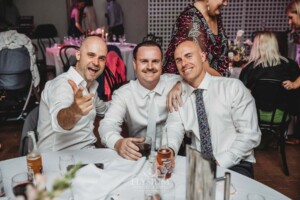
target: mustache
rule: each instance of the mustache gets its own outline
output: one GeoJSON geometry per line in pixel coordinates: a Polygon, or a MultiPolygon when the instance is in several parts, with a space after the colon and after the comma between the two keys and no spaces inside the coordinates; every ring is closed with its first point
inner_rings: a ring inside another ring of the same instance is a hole
{"type": "Polygon", "coordinates": [[[153,68],[151,69],[146,69],[141,71],[145,73],[148,72],[153,72],[154,73],[158,72],[158,70],[153,68]]]}

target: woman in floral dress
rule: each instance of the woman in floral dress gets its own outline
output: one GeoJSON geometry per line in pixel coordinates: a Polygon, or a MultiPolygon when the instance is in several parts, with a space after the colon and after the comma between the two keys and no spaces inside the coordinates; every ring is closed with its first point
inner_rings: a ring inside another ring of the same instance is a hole
{"type": "Polygon", "coordinates": [[[227,0],[196,0],[193,4],[188,6],[180,15],[177,19],[175,25],[173,29],[172,38],[165,56],[164,68],[164,72],[171,73],[178,73],[175,63],[174,58],[174,51],[178,44],[187,39],[191,39],[199,44],[203,44],[203,48],[207,54],[208,62],[205,66],[207,72],[213,75],[220,76],[229,76],[228,69],[228,40],[225,34],[221,18],[220,8],[227,5],[227,0]]]}

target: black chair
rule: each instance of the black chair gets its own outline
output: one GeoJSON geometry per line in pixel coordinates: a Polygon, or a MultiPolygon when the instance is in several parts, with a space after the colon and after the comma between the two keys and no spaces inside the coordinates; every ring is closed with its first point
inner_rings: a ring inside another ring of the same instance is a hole
{"type": "Polygon", "coordinates": [[[275,134],[278,138],[278,145],[280,149],[281,157],[282,158],[283,170],[286,176],[288,176],[289,172],[286,158],[285,145],[285,140],[290,118],[289,112],[292,105],[293,94],[282,86],[282,81],[278,80],[270,79],[262,79],[257,82],[252,90],[252,94],[254,98],[256,103],[259,125],[261,130],[263,134],[275,134]]]}
{"type": "Polygon", "coordinates": [[[19,149],[19,154],[20,156],[24,156],[28,154],[28,138],[27,133],[30,131],[34,131],[35,133],[35,137],[38,141],[38,135],[36,131],[37,129],[38,118],[39,110],[39,106],[36,106],[35,108],[31,110],[29,114],[26,116],[23,127],[21,137],[19,149]]]}
{"type": "Polygon", "coordinates": [[[13,120],[18,120],[23,118],[26,112],[25,111],[27,108],[30,98],[33,97],[33,86],[32,77],[30,69],[31,63],[31,58],[27,48],[23,46],[19,48],[13,49],[9,49],[5,48],[0,51],[0,101],[0,121],[13,120]]]}
{"type": "Polygon", "coordinates": [[[143,41],[154,41],[160,45],[161,47],[163,43],[163,41],[162,37],[155,36],[155,34],[149,33],[151,34],[147,34],[143,39],[143,41]]]}
{"type": "Polygon", "coordinates": [[[76,59],[75,52],[79,50],[79,48],[78,46],[70,45],[66,45],[62,47],[61,48],[59,53],[60,57],[60,58],[63,64],[63,67],[65,72],[68,71],[68,70],[70,66],[74,66],[76,63],[76,59]]]}

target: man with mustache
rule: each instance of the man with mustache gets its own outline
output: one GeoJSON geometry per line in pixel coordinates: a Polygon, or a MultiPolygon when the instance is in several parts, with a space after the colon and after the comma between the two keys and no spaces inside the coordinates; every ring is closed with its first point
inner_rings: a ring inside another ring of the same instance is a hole
{"type": "Polygon", "coordinates": [[[255,102],[249,90],[244,86],[242,82],[236,79],[213,76],[207,73],[204,67],[204,62],[206,62],[206,54],[196,43],[187,40],[179,44],[176,49],[174,54],[174,58],[178,71],[184,80],[181,82],[182,90],[182,105],[177,111],[169,113],[166,123],[169,147],[173,149],[175,153],[177,153],[185,133],[189,133],[192,141],[192,146],[201,152],[203,157],[214,161],[222,167],[230,169],[249,177],[253,177],[253,168],[252,164],[255,163],[254,153],[253,149],[260,144],[261,132],[259,128],[258,123],[255,102]]]}
{"type": "Polygon", "coordinates": [[[114,92],[110,106],[105,115],[105,117],[100,123],[99,131],[101,138],[101,142],[108,147],[117,151],[119,155],[127,159],[136,160],[142,156],[138,151],[139,149],[133,142],[141,142],[145,139],[142,137],[146,135],[151,136],[147,133],[148,117],[149,117],[148,112],[150,108],[150,96],[154,94],[154,101],[156,112],[156,136],[152,137],[156,147],[151,146],[153,150],[158,148],[159,144],[161,131],[167,117],[166,98],[169,91],[177,81],[181,80],[180,76],[168,74],[161,75],[162,71],[162,49],[155,41],[144,41],[136,46],[133,52],[134,62],[133,62],[137,80],[131,81],[114,92]],[[120,135],[121,131],[121,126],[124,121],[128,127],[129,138],[124,138],[120,135]]]}
{"type": "Polygon", "coordinates": [[[106,110],[106,105],[99,98],[96,91],[98,86],[96,79],[104,70],[107,52],[107,48],[105,42],[100,38],[96,36],[90,36],[84,40],[78,52],[76,52],[76,58],[77,62],[75,67],[70,67],[68,71],[60,75],[54,79],[47,82],[41,96],[41,100],[39,108],[39,117],[37,130],[38,132],[38,144],[40,151],[56,151],[68,149],[77,149],[94,148],[94,143],[96,142],[96,138],[93,133],[93,125],[96,114],[103,114],[106,110]]]}

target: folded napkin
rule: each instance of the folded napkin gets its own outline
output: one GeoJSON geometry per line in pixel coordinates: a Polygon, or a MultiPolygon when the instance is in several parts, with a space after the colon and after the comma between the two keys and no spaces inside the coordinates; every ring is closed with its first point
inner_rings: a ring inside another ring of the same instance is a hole
{"type": "Polygon", "coordinates": [[[99,169],[94,164],[90,164],[82,168],[77,172],[76,176],[72,182],[72,187],[73,195],[75,200],[83,200],[81,199],[90,200],[96,200],[105,199],[107,195],[119,186],[137,175],[142,168],[145,162],[145,157],[143,157],[137,161],[132,161],[121,158],[116,159],[109,163],[105,163],[104,169],[99,169]]]}

